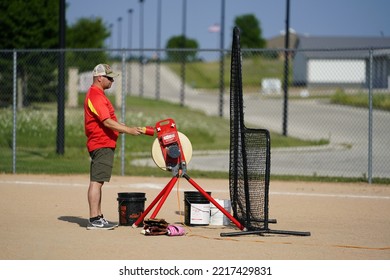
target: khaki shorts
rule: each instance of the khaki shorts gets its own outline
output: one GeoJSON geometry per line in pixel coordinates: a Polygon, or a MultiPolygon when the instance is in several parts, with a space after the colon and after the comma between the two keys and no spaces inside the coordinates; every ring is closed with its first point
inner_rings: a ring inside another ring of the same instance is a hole
{"type": "Polygon", "coordinates": [[[90,180],[97,182],[109,182],[111,177],[113,165],[115,149],[111,148],[100,148],[90,152],[91,161],[90,168],[90,180]]]}

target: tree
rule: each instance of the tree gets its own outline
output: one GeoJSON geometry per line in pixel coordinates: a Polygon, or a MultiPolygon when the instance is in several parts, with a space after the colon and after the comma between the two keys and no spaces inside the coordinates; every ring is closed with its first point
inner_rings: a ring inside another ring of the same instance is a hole
{"type": "Polygon", "coordinates": [[[45,0],[31,0],[27,1],[23,0],[0,0],[0,23],[1,21],[0,28],[1,33],[0,40],[0,49],[26,49],[49,48],[54,48],[58,46],[58,37],[59,1],[45,0]]]}
{"type": "MultiPolygon", "coordinates": [[[[100,49],[104,48],[104,40],[110,36],[109,30],[105,27],[101,18],[91,19],[81,18],[73,25],[67,28],[67,33],[66,42],[67,48],[84,49],[100,49]]],[[[91,64],[97,64],[107,60],[107,54],[103,51],[95,52],[76,51],[67,54],[67,66],[79,67],[79,71],[91,71],[91,64]]]]}
{"type": "Polygon", "coordinates": [[[187,38],[182,35],[178,36],[174,36],[169,39],[166,45],[167,50],[168,49],[192,49],[183,52],[179,51],[167,51],[167,56],[169,60],[174,61],[181,61],[185,58],[185,61],[192,61],[196,60],[197,52],[195,49],[198,49],[198,44],[196,40],[187,38]]]}
{"type": "MultiPolygon", "coordinates": [[[[53,0],[0,0],[0,50],[0,76],[0,106],[6,106],[12,103],[13,86],[12,82],[13,76],[13,50],[17,49],[17,76],[21,86],[24,106],[34,101],[43,102],[56,101],[56,92],[58,80],[58,52],[51,52],[46,50],[59,48],[59,1],[53,0]]],[[[81,19],[72,26],[67,28],[66,41],[66,48],[104,48],[104,41],[110,34],[100,18],[95,19],[81,19]]],[[[108,60],[105,51],[95,52],[76,51],[66,56],[66,66],[76,66],[81,71],[90,71],[92,65],[108,60]]]]}
{"type": "Polygon", "coordinates": [[[89,18],[81,18],[72,26],[68,27],[67,32],[67,47],[72,48],[105,48],[104,43],[105,39],[109,37],[110,34],[106,27],[105,27],[101,18],[87,19],[89,18]]]}
{"type": "MultiPolygon", "coordinates": [[[[0,49],[6,49],[10,50],[17,49],[52,49],[58,47],[59,43],[58,36],[59,6],[59,1],[43,0],[31,0],[27,1],[21,0],[0,0],[0,35],[0,49]]],[[[22,51],[18,52],[17,63],[17,74],[22,86],[23,92],[23,102],[26,106],[29,102],[36,101],[46,101],[55,100],[56,78],[57,58],[55,53],[47,53],[44,55],[38,51],[22,51]]],[[[3,54],[0,58],[0,82],[2,86],[0,94],[0,101],[8,105],[12,99],[12,80],[13,67],[12,52],[3,54]]]]}
{"type": "Polygon", "coordinates": [[[266,45],[266,41],[262,37],[262,31],[260,26],[260,22],[257,19],[253,14],[246,14],[248,15],[243,15],[235,18],[235,24],[240,30],[240,43],[242,48],[264,48],[266,45]]]}

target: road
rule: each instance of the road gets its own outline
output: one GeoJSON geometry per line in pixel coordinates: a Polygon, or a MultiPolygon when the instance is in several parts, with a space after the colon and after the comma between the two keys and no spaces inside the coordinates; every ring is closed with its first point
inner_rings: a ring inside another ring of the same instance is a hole
{"type": "MultiPolygon", "coordinates": [[[[330,140],[330,144],[325,146],[317,146],[302,148],[289,148],[271,149],[271,174],[298,175],[338,176],[347,177],[368,177],[368,156],[369,152],[368,143],[368,123],[369,115],[367,109],[359,109],[330,104],[320,99],[309,99],[290,99],[288,106],[288,116],[287,131],[289,136],[314,140],[325,139],[330,140]]],[[[247,127],[262,128],[281,133],[282,131],[283,102],[282,98],[264,98],[258,93],[244,93],[244,118],[247,127]]],[[[372,177],[390,177],[390,149],[388,149],[390,142],[390,113],[382,111],[375,110],[373,114],[373,124],[372,177]]],[[[229,151],[223,151],[208,153],[194,151],[189,168],[200,170],[229,171],[229,151]]],[[[192,108],[200,109],[210,115],[218,115],[219,94],[195,90],[187,86],[185,86],[184,104],[192,108]]],[[[160,72],[160,98],[166,100],[174,102],[180,102],[181,83],[180,78],[175,75],[168,69],[162,66],[160,72]]],[[[144,77],[148,77],[144,84],[143,93],[145,97],[156,97],[155,81],[156,65],[147,63],[144,68],[144,77]]],[[[132,71],[131,81],[135,92],[139,92],[139,71],[132,71]]],[[[229,94],[225,94],[223,112],[224,117],[230,118],[230,105],[229,94]]],[[[134,162],[140,164],[155,164],[151,161],[134,162]]],[[[231,89],[227,88],[226,93],[231,89]]]]}

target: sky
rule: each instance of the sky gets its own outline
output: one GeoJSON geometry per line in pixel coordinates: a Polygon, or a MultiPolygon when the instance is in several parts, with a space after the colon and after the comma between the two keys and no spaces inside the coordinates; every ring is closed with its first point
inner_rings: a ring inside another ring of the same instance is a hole
{"type": "MultiPolygon", "coordinates": [[[[100,17],[108,28],[112,24],[112,36],[105,41],[108,48],[139,48],[143,45],[143,49],[164,48],[169,38],[183,34],[183,0],[145,0],[141,5],[139,0],[66,0],[67,6],[66,15],[67,25],[73,25],[79,18],[93,18],[100,17]],[[158,1],[161,1],[161,26],[157,29],[158,15],[158,1]],[[142,32],[140,20],[141,10],[143,10],[143,32],[142,32]],[[130,15],[129,9],[134,10],[130,15]],[[157,40],[159,34],[161,39],[157,40]],[[117,20],[122,17],[122,21],[117,20]]],[[[290,0],[290,16],[289,25],[296,33],[312,36],[383,36],[390,37],[390,0],[290,0]]],[[[221,24],[222,15],[221,11],[223,1],[225,5],[224,22],[224,38],[223,47],[228,49],[231,43],[234,20],[237,16],[252,14],[259,20],[263,38],[268,39],[279,35],[285,30],[286,22],[286,0],[186,0],[185,32],[186,37],[197,41],[200,49],[215,49],[221,46],[220,33],[208,31],[210,26],[221,24]]]]}

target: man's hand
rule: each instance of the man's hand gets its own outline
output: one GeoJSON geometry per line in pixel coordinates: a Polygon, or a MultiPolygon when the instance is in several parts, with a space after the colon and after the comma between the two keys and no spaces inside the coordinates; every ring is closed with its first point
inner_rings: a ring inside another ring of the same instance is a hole
{"type": "Polygon", "coordinates": [[[136,136],[144,133],[144,131],[142,127],[127,127],[128,132],[125,132],[131,135],[135,135],[136,136]]]}

